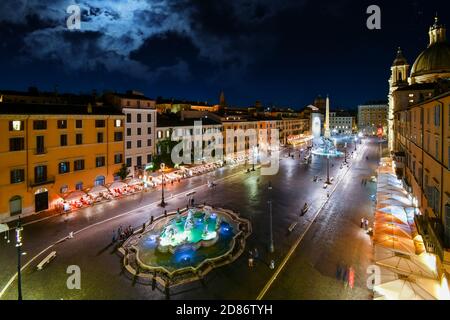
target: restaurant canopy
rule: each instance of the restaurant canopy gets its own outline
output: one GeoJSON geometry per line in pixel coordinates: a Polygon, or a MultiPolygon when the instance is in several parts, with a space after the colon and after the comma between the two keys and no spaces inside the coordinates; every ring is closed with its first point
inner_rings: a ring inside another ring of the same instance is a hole
{"type": "Polygon", "coordinates": [[[374,291],[378,293],[383,296],[387,300],[435,300],[435,298],[425,290],[418,285],[405,279],[400,279],[392,281],[377,285],[374,286],[374,291]]]}
{"type": "Polygon", "coordinates": [[[110,191],[111,189],[122,188],[127,187],[127,184],[121,181],[116,181],[112,183],[109,187],[110,191]]]}
{"type": "Polygon", "coordinates": [[[100,193],[108,193],[109,191],[105,186],[101,185],[96,185],[98,186],[95,186],[88,191],[88,194],[93,195],[98,195],[100,193]]]}
{"type": "Polygon", "coordinates": [[[0,233],[4,232],[9,230],[9,228],[7,224],[0,224],[0,233]]]}
{"type": "Polygon", "coordinates": [[[421,277],[428,278],[436,280],[438,277],[436,266],[429,265],[422,260],[419,256],[411,255],[413,256],[397,254],[394,256],[376,261],[377,265],[388,268],[394,271],[408,276],[413,275],[421,277]]]}
{"type": "Polygon", "coordinates": [[[415,248],[413,240],[406,238],[388,235],[386,234],[374,234],[373,240],[376,246],[380,246],[393,251],[396,252],[411,255],[415,254],[415,248]]]}
{"type": "Polygon", "coordinates": [[[70,192],[62,198],[67,201],[74,201],[79,200],[84,196],[87,194],[83,191],[79,190],[75,190],[75,191],[70,192]]]}

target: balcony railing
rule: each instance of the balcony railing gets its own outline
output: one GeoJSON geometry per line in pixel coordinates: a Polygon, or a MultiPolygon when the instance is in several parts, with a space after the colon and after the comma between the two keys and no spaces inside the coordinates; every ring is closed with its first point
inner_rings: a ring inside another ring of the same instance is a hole
{"type": "Polygon", "coordinates": [[[32,187],[40,186],[49,184],[53,184],[55,181],[55,177],[53,176],[48,176],[46,177],[37,179],[29,181],[29,186],[32,187]]]}

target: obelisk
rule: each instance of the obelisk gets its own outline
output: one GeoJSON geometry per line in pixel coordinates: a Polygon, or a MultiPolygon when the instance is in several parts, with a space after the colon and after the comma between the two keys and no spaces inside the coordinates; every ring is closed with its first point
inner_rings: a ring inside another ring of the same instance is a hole
{"type": "Polygon", "coordinates": [[[329,120],[330,122],[329,115],[329,98],[327,95],[326,102],[326,111],[325,120],[324,131],[325,129],[324,136],[326,138],[330,138],[331,135],[329,127],[329,120]]]}

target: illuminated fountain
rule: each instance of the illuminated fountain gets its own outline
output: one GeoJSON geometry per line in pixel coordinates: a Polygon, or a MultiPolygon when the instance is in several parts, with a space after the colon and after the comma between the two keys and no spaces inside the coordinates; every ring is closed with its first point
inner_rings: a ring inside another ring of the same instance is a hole
{"type": "Polygon", "coordinates": [[[232,262],[244,252],[246,238],[251,234],[251,225],[249,221],[239,217],[233,211],[222,209],[212,208],[208,206],[201,206],[170,213],[166,216],[160,216],[142,231],[130,237],[119,250],[125,257],[124,261],[126,269],[135,276],[144,277],[153,277],[163,285],[172,285],[197,280],[210,271],[215,268],[232,262]]]}

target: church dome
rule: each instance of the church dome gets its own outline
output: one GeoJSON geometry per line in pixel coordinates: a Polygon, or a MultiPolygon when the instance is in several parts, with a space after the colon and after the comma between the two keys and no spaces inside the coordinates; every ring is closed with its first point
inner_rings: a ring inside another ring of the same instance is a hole
{"type": "Polygon", "coordinates": [[[411,76],[414,77],[426,74],[437,73],[450,73],[450,44],[446,42],[439,42],[431,45],[426,50],[422,52],[416,60],[412,68],[411,72],[411,76]]]}
{"type": "Polygon", "coordinates": [[[430,41],[428,47],[419,55],[414,64],[411,71],[411,82],[413,83],[417,82],[421,83],[426,82],[434,82],[440,78],[450,78],[450,45],[446,40],[446,28],[438,22],[438,18],[436,16],[434,25],[430,27],[429,33],[430,41]]]}

